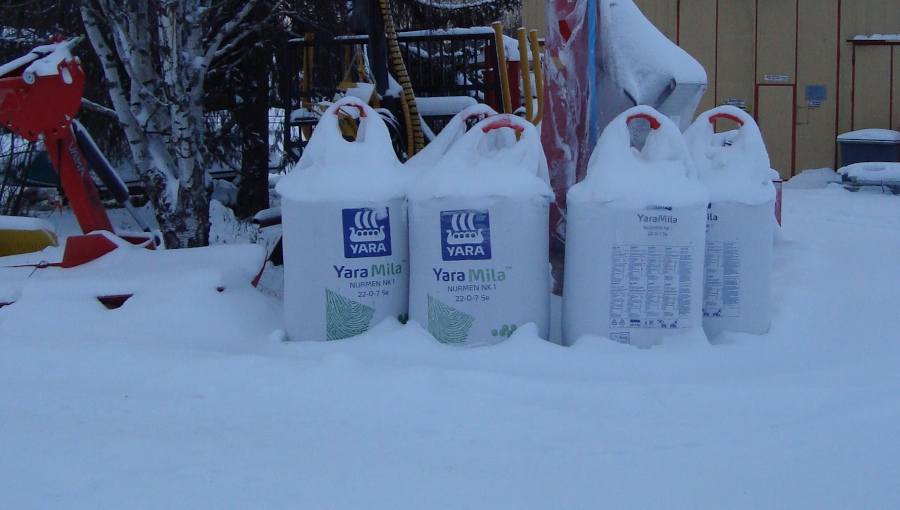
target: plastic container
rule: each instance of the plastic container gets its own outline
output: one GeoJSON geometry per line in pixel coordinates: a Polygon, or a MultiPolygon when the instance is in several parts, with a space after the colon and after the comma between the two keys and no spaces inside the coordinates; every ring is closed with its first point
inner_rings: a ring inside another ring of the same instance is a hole
{"type": "Polygon", "coordinates": [[[771,314],[771,280],[775,218],[776,188],[773,182],[769,158],[760,131],[751,116],[733,106],[723,106],[703,113],[685,133],[685,140],[691,152],[701,182],[710,190],[710,203],[707,213],[706,247],[703,302],[703,326],[706,334],[710,339],[725,330],[763,335],[768,331],[771,314]],[[724,144],[724,138],[714,136],[714,125],[719,118],[738,122],[739,128],[724,144]]]}
{"type": "Polygon", "coordinates": [[[900,132],[884,129],[863,129],[842,134],[837,137],[840,153],[840,159],[842,167],[861,162],[900,162],[900,132]]]}
{"type": "Polygon", "coordinates": [[[490,117],[478,123],[456,142],[435,166],[424,171],[411,185],[409,199],[411,265],[410,280],[410,319],[417,321],[442,343],[470,345],[493,344],[502,341],[525,323],[536,323],[540,336],[547,338],[549,331],[549,286],[547,229],[551,192],[547,177],[546,165],[536,128],[518,117],[503,114],[490,117]]]}
{"type": "Polygon", "coordinates": [[[650,347],[668,336],[694,332],[702,334],[701,300],[708,190],[700,184],[680,131],[673,122],[650,107],[638,106],[624,112],[604,130],[591,157],[586,179],[568,191],[568,227],[565,260],[566,274],[562,310],[562,337],[564,345],[572,345],[580,336],[590,334],[641,347],[650,347]],[[631,147],[628,123],[636,119],[649,121],[651,129],[641,152],[631,147]]]}
{"type": "Polygon", "coordinates": [[[400,164],[391,147],[390,136],[384,123],[374,110],[358,99],[347,97],[335,103],[325,112],[295,168],[277,184],[276,189],[282,196],[282,215],[284,258],[284,299],[286,332],[290,340],[337,340],[361,334],[387,317],[406,319],[408,307],[408,279],[409,271],[406,187],[400,164]],[[338,113],[341,108],[359,111],[359,126],[356,141],[349,142],[343,138],[338,126],[338,113]]]}

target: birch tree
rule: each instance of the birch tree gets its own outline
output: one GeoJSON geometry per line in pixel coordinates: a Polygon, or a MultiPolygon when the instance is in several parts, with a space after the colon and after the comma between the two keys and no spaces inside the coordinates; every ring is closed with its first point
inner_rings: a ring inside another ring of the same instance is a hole
{"type": "Polygon", "coordinates": [[[271,12],[277,11],[277,3],[263,0],[82,0],[80,11],[87,35],[102,64],[112,106],[125,133],[136,169],[156,210],[157,219],[167,247],[174,248],[208,245],[211,183],[206,164],[207,157],[204,142],[204,112],[205,82],[214,61],[240,44],[258,25],[245,23],[252,11],[265,7],[271,12]]]}

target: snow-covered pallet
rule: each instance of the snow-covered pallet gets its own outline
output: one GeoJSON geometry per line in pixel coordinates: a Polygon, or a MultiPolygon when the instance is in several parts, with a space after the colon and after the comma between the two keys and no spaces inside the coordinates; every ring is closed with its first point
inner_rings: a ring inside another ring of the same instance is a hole
{"type": "Polygon", "coordinates": [[[869,187],[878,186],[891,191],[895,194],[900,194],[900,163],[892,162],[860,162],[842,167],[838,171],[842,179],[842,184],[847,190],[856,191],[864,187],[869,187]]]}

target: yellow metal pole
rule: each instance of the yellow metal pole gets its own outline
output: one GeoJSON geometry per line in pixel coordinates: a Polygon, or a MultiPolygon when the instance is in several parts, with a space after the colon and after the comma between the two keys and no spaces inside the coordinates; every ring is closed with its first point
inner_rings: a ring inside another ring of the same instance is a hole
{"type": "Polygon", "coordinates": [[[491,25],[495,32],[495,36],[497,49],[497,63],[500,74],[502,96],[504,113],[512,113],[508,73],[505,53],[504,38],[502,31],[502,24],[499,22],[495,22],[491,25]]]}
{"type": "Polygon", "coordinates": [[[543,96],[544,90],[542,66],[537,30],[531,30],[529,34],[530,38],[535,80],[537,95],[537,112],[532,122],[535,126],[541,122],[543,113],[543,96]]]}
{"type": "Polygon", "coordinates": [[[530,59],[527,58],[528,54],[528,45],[526,41],[526,33],[525,29],[521,27],[517,29],[517,37],[520,56],[520,71],[522,82],[522,93],[525,110],[525,117],[529,122],[533,121],[534,108],[533,93],[531,80],[530,59]]]}

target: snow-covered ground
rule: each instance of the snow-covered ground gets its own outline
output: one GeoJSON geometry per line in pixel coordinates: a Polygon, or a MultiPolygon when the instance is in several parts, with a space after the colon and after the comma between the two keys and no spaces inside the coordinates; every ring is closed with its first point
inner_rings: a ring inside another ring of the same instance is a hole
{"type": "Polygon", "coordinates": [[[276,280],[270,274],[268,292],[235,285],[220,293],[185,282],[129,299],[120,309],[108,310],[91,298],[25,299],[0,309],[0,508],[898,508],[900,500],[900,338],[896,317],[900,296],[900,197],[865,190],[855,193],[823,183],[835,173],[817,170],[788,181],[784,194],[783,229],[775,247],[772,326],[765,336],[723,333],[713,344],[673,340],[645,351],[598,338],[583,337],[571,348],[539,340],[531,327],[522,327],[502,345],[469,349],[440,345],[415,323],[386,322],[362,337],[329,343],[281,342],[283,321],[276,280]]]}

